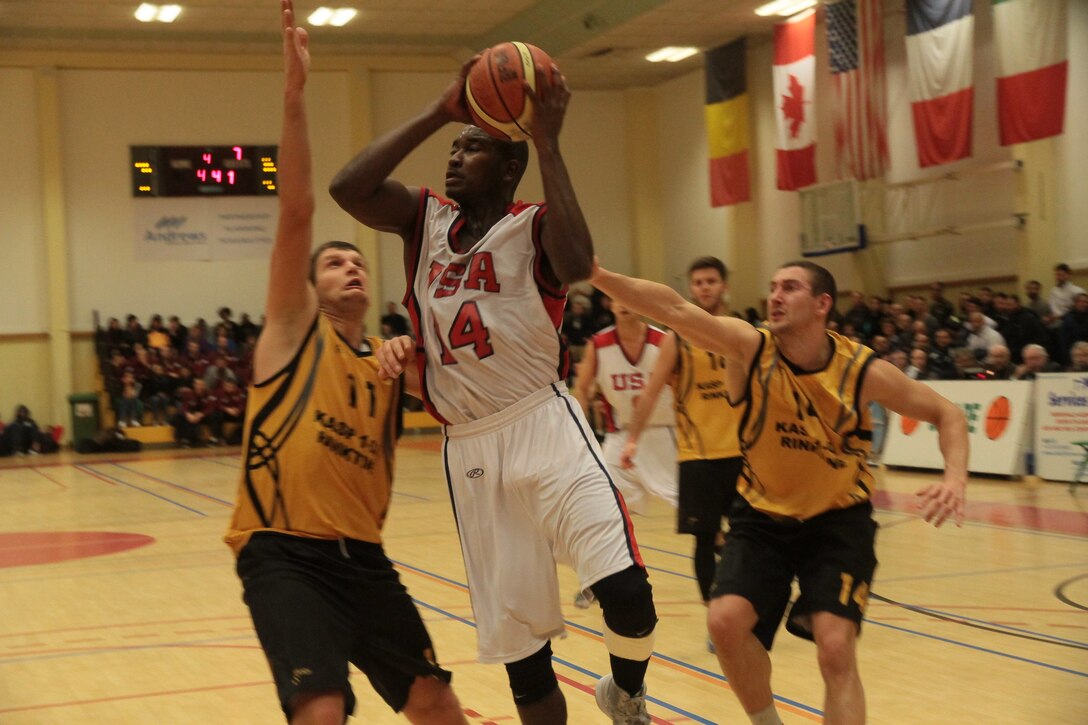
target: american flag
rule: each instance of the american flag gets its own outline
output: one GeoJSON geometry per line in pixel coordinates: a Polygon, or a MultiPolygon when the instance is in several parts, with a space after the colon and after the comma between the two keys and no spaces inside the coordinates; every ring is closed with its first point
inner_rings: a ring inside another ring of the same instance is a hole
{"type": "Polygon", "coordinates": [[[882,7],[881,0],[840,0],[826,6],[832,82],[834,89],[833,121],[838,177],[862,180],[883,176],[888,165],[886,91],[882,7]]]}

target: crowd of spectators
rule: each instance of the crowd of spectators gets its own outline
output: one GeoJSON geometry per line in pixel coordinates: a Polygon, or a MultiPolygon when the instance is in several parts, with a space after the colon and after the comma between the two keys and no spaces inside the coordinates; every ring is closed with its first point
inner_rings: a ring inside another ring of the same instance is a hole
{"type": "Polygon", "coordinates": [[[102,374],[119,428],[169,424],[174,428],[175,440],[182,446],[241,442],[241,425],[234,425],[228,437],[224,437],[227,423],[240,423],[244,417],[246,390],[251,380],[253,354],[260,328],[246,313],[236,322],[231,309],[224,307],[218,311],[218,321],[211,327],[202,317],[187,327],[175,315],[164,323],[161,315],[153,315],[145,329],[136,315],[128,315],[124,324],[114,317],[98,333],[97,346],[102,374]]]}
{"type": "Polygon", "coordinates": [[[928,300],[920,295],[910,295],[898,302],[854,291],[849,309],[833,314],[829,326],[866,345],[917,380],[1031,380],[1040,372],[1087,369],[1088,362],[1088,292],[1069,282],[1070,268],[1060,263],[1055,269],[1055,284],[1046,300],[1041,297],[1042,284],[1034,280],[1025,283],[1025,296],[986,288],[960,293],[955,303],[946,297],[943,283],[932,283],[928,300]]]}

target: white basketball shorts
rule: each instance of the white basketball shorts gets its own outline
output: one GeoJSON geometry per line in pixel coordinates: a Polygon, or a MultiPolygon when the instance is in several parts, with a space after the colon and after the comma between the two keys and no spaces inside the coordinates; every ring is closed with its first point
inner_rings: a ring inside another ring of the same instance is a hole
{"type": "Polygon", "coordinates": [[[487,663],[512,663],[535,653],[550,639],[564,633],[556,563],[569,564],[577,572],[582,589],[633,565],[643,565],[623,499],[611,480],[600,449],[578,403],[571,398],[564,384],[558,382],[529,396],[505,410],[470,423],[447,426],[444,450],[445,468],[453,500],[477,630],[479,661],[487,663]]]}
{"type": "Polygon", "coordinates": [[[674,508],[678,505],[678,469],[675,433],[671,426],[654,426],[646,428],[640,436],[633,468],[624,470],[620,466],[620,456],[627,439],[627,432],[606,433],[603,448],[605,461],[624,497],[630,512],[644,515],[649,507],[649,496],[656,496],[674,508]]]}

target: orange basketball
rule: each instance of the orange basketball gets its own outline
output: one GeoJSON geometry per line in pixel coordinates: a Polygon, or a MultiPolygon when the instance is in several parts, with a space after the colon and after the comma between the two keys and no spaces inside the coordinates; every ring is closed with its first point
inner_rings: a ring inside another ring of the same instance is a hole
{"type": "Polygon", "coordinates": [[[549,55],[539,48],[523,42],[504,42],[485,50],[469,71],[465,86],[467,106],[475,124],[492,136],[504,140],[518,141],[530,138],[529,124],[532,117],[532,104],[523,87],[525,81],[533,91],[553,81],[553,61],[549,55]],[[538,74],[537,66],[544,72],[538,74]]]}
{"type": "Polygon", "coordinates": [[[919,421],[905,416],[901,417],[901,428],[903,433],[908,436],[912,435],[918,427],[919,421]]]}
{"type": "Polygon", "coordinates": [[[1010,403],[1007,397],[1002,396],[997,398],[990,404],[985,417],[985,429],[987,437],[991,440],[995,440],[1001,436],[1005,431],[1008,424],[1010,412],[1010,403]]]}

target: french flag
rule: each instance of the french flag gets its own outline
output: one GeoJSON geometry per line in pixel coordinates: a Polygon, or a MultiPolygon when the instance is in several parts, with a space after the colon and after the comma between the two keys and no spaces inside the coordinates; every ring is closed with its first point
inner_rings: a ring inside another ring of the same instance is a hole
{"type": "Polygon", "coordinates": [[[1067,47],[1068,9],[1065,0],[994,0],[995,45],[997,52],[997,91],[1001,145],[1025,142],[1057,135],[1063,133],[1068,72],[1067,47]]]}
{"type": "Polygon", "coordinates": [[[971,0],[907,0],[907,48],[909,88],[919,165],[925,167],[951,162],[971,155],[973,106],[972,51],[974,24],[971,0]]]}
{"type": "Polygon", "coordinates": [[[781,190],[795,190],[815,183],[815,125],[816,115],[814,109],[815,77],[815,12],[809,11],[776,25],[774,31],[773,83],[775,99],[777,188],[781,190]]]}

